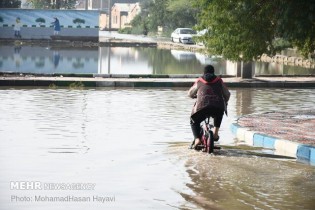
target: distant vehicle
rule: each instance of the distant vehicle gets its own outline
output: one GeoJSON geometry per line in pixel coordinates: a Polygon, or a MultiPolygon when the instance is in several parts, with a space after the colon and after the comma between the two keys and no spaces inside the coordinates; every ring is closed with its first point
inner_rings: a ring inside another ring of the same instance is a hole
{"type": "Polygon", "coordinates": [[[172,42],[177,42],[187,44],[194,44],[193,37],[196,33],[193,29],[189,28],[178,28],[171,34],[171,38],[172,42]]]}

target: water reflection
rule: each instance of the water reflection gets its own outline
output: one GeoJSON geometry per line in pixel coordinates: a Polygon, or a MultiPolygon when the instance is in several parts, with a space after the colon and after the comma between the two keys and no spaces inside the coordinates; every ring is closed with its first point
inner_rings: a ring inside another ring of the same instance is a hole
{"type": "Polygon", "coordinates": [[[284,65],[279,63],[270,63],[260,62],[256,62],[254,66],[256,75],[271,75],[269,74],[276,75],[314,75],[315,73],[315,69],[310,68],[306,68],[299,66],[284,65]]]}
{"type": "Polygon", "coordinates": [[[53,58],[54,68],[56,69],[58,67],[60,58],[60,54],[58,50],[54,51],[53,52],[53,58]]]}
{"type": "Polygon", "coordinates": [[[97,64],[98,60],[97,55],[97,49],[80,48],[81,50],[75,48],[65,49],[36,46],[0,46],[0,54],[1,72],[8,72],[31,73],[47,74],[58,73],[97,73],[97,64]]]}
{"type": "Polygon", "coordinates": [[[191,60],[196,59],[196,54],[193,52],[182,51],[176,50],[171,50],[171,54],[176,60],[180,61],[191,60]]]}
{"type": "MultiPolygon", "coordinates": [[[[180,51],[170,50],[151,48],[147,48],[139,47],[135,48],[115,47],[116,48],[108,47],[99,47],[100,53],[99,73],[102,74],[200,74],[201,71],[205,62],[201,62],[202,59],[206,60],[204,55],[199,55],[199,61],[195,53],[180,51]]],[[[218,69],[218,74],[225,74],[225,69],[218,69]]],[[[213,61],[208,61],[209,64],[213,61]]],[[[214,66],[216,64],[213,62],[214,66]]]]}
{"type": "Polygon", "coordinates": [[[22,47],[18,46],[14,48],[14,53],[13,55],[15,66],[18,70],[19,69],[21,65],[21,58],[20,54],[21,48],[22,47]]]}
{"type": "MultiPolygon", "coordinates": [[[[240,65],[232,62],[223,60],[221,56],[206,56],[202,54],[177,50],[137,47],[101,47],[79,48],[72,47],[68,48],[64,48],[36,46],[0,46],[0,72],[34,73],[48,74],[57,73],[88,74],[176,74],[201,74],[204,65],[211,64],[215,67],[217,74],[224,75],[240,75],[240,65]]],[[[304,75],[315,74],[315,69],[309,69],[300,67],[286,66],[281,64],[257,62],[253,64],[254,70],[246,73],[252,75],[271,74],[276,75],[299,74],[304,75]]]]}
{"type": "Polygon", "coordinates": [[[204,64],[211,63],[218,67],[218,74],[225,74],[225,66],[217,63],[213,60],[207,59],[205,55],[191,53],[192,59],[187,60],[177,59],[184,56],[186,52],[178,52],[153,48],[133,47],[114,47],[84,48],[64,48],[33,46],[0,46],[0,54],[1,72],[37,73],[45,74],[60,73],[89,74],[87,73],[100,74],[200,74],[204,64]],[[176,53],[177,57],[171,54],[176,53]]]}

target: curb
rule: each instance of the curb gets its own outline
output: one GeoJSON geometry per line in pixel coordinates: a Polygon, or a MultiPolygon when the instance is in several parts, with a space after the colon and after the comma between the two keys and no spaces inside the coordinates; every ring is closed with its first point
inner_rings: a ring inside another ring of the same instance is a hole
{"type": "Polygon", "coordinates": [[[255,147],[261,147],[274,150],[274,154],[281,155],[296,158],[297,160],[308,163],[311,165],[315,165],[315,147],[309,145],[301,144],[287,140],[277,138],[250,130],[244,127],[243,127],[236,123],[232,123],[230,127],[233,134],[240,140],[245,142],[245,144],[255,147]]]}
{"type": "Polygon", "coordinates": [[[19,87],[82,87],[118,87],[141,88],[186,88],[190,87],[193,83],[193,81],[171,81],[173,80],[164,81],[154,80],[150,81],[138,80],[140,81],[131,80],[125,79],[127,80],[106,80],[102,81],[94,80],[59,80],[49,79],[43,80],[29,79],[25,80],[17,79],[0,79],[0,87],[10,86],[19,87]]]}
{"type": "MultiPolygon", "coordinates": [[[[79,77],[68,79],[67,78],[61,79],[57,79],[53,78],[45,79],[27,78],[23,79],[9,78],[0,78],[0,86],[46,86],[55,85],[61,87],[66,87],[70,85],[75,83],[79,83],[83,87],[146,87],[159,88],[163,87],[167,88],[184,87],[188,88],[192,85],[194,81],[181,81],[179,80],[175,81],[172,79],[181,79],[179,78],[165,78],[162,81],[161,78],[150,78],[150,80],[144,80],[141,78],[135,78],[129,77],[111,80],[108,80],[105,78],[102,80],[90,78],[86,79],[81,77],[79,77]]],[[[282,83],[284,82],[262,83],[258,83],[254,82],[250,83],[236,82],[232,82],[226,81],[225,83],[228,87],[233,88],[315,88],[315,82],[290,82],[282,83]]]]}
{"type": "MultiPolygon", "coordinates": [[[[55,86],[66,87],[78,82],[81,87],[153,87],[151,88],[158,87],[172,88],[179,87],[190,87],[200,75],[196,74],[166,75],[138,75],[140,74],[132,75],[126,74],[122,75],[104,74],[51,74],[47,75],[41,74],[34,75],[30,74],[9,73],[0,73],[0,86],[55,86]]],[[[224,81],[228,87],[235,88],[235,87],[242,88],[315,88],[315,81],[262,81],[255,79],[234,80],[232,76],[228,75],[224,75],[220,77],[227,80],[224,81]]]]}

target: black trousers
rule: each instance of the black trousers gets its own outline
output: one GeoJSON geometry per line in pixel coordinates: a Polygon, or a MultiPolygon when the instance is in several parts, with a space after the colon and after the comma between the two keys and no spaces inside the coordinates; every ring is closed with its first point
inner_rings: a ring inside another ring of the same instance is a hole
{"type": "Polygon", "coordinates": [[[220,127],[223,118],[224,112],[225,111],[221,109],[216,107],[208,107],[206,108],[201,110],[192,115],[190,119],[191,128],[195,139],[197,138],[201,138],[201,130],[200,123],[206,119],[206,118],[211,117],[214,119],[214,126],[216,127],[220,127]]]}

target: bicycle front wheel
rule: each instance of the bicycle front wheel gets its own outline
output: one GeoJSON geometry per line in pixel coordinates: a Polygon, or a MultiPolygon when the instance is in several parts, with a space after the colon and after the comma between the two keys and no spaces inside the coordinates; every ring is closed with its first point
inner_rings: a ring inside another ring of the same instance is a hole
{"type": "Polygon", "coordinates": [[[214,152],[214,139],[213,130],[212,132],[210,129],[209,134],[207,145],[208,149],[207,147],[207,152],[210,154],[214,152]]]}

